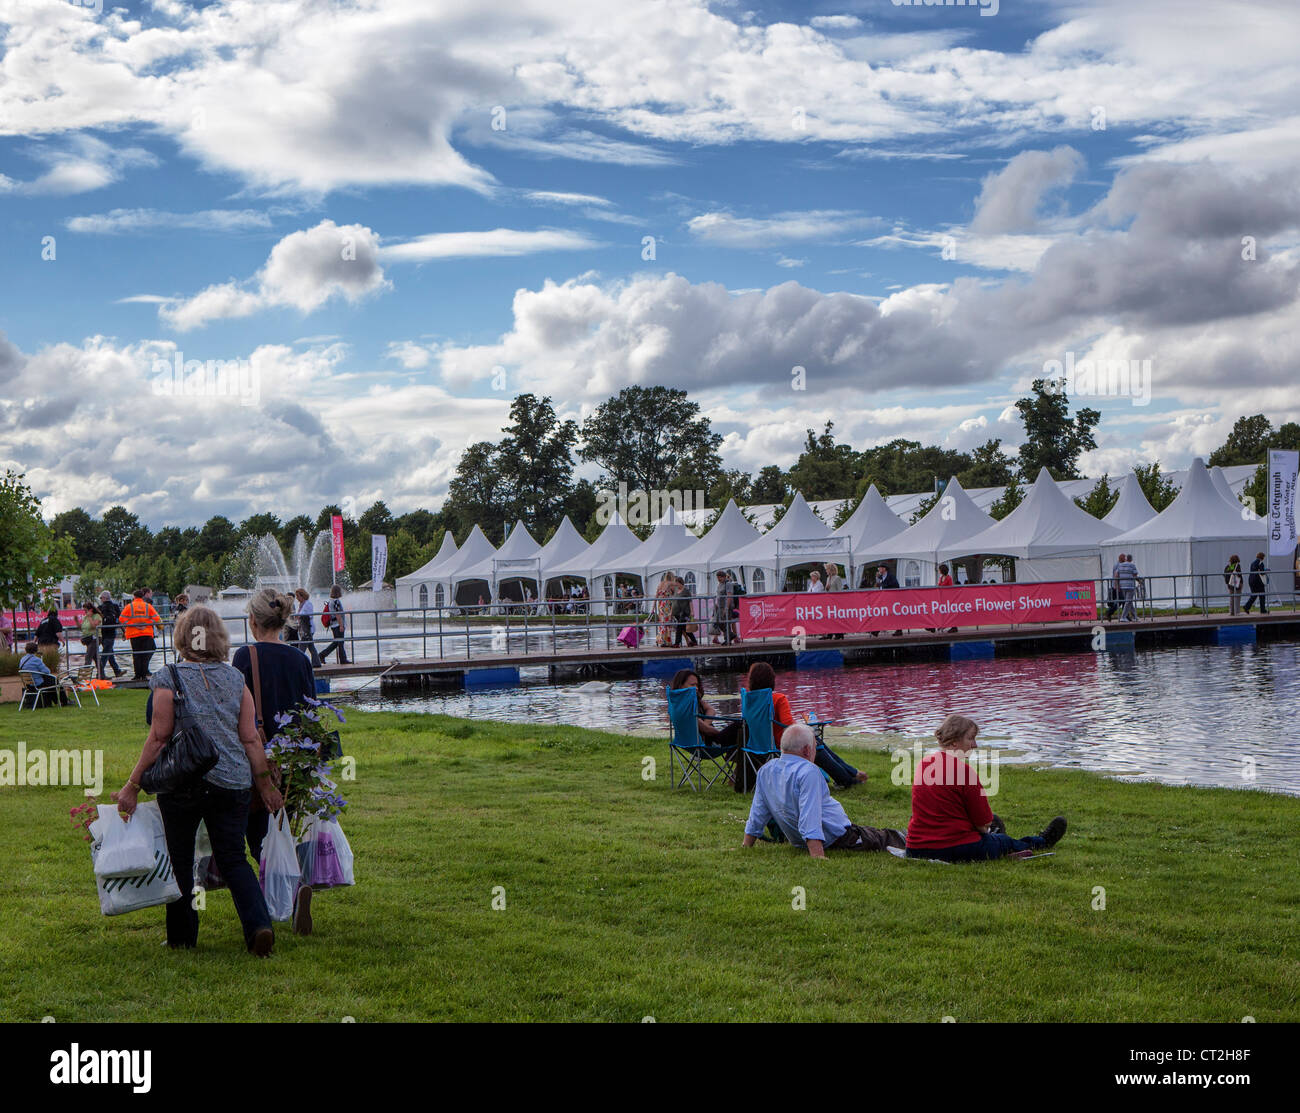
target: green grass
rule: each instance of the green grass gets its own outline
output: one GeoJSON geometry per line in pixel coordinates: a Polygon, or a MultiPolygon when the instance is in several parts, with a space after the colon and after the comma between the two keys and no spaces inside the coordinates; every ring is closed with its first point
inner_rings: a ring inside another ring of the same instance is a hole
{"type": "MultiPolygon", "coordinates": [[[[698,795],[669,788],[665,743],[571,728],[477,723],[429,715],[353,713],[343,733],[358,770],[343,823],[357,856],[357,887],[315,896],[316,934],[303,938],[280,928],[274,958],[260,962],[245,954],[228,892],[210,893],[196,952],[164,950],[161,908],[106,919],[98,911],[87,846],[72,832],[67,814],[80,790],[51,787],[0,788],[1,1021],[59,1020],[611,1020],[1005,1020],[1300,1020],[1300,892],[1296,842],[1300,800],[1259,793],[1120,783],[1086,774],[1004,768],[995,807],[1016,833],[1032,831],[1060,811],[1072,824],[1055,857],[963,867],[900,861],[886,855],[839,854],[819,863],[786,846],[739,847],[747,801],[727,790],[698,795]],[[658,760],[658,779],[641,778],[646,755],[658,760]],[[791,908],[796,885],[806,890],[806,911],[791,908]],[[1095,886],[1105,887],[1106,910],[1093,910],[1095,886]],[[491,908],[496,886],[505,888],[505,910],[491,908]]],[[[100,710],[24,712],[0,705],[0,746],[103,746],[108,792],[122,782],[143,743],[143,692],[113,692],[100,710]]],[[[909,812],[908,789],[891,784],[887,754],[857,750],[854,759],[872,774],[869,784],[842,794],[850,818],[903,827],[909,812]]]]}

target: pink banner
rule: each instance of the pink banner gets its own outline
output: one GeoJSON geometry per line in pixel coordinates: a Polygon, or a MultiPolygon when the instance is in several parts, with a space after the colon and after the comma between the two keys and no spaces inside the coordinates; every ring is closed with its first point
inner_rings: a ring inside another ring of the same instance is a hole
{"type": "Polygon", "coordinates": [[[961,586],[748,596],[740,602],[740,631],[742,638],[792,637],[801,632],[810,636],[903,629],[923,629],[1073,621],[1088,622],[1097,620],[1095,589],[1092,581],[991,584],[961,586]]]}
{"type": "Polygon", "coordinates": [[[343,521],[342,516],[334,515],[331,519],[332,536],[333,568],[335,572],[343,571],[345,567],[344,550],[343,521]]]}

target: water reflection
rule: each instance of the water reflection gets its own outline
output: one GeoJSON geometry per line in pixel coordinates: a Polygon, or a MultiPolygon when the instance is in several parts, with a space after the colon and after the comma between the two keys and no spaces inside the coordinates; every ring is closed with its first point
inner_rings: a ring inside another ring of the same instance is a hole
{"type": "MultiPolygon", "coordinates": [[[[1054,654],[961,662],[904,663],[777,673],[794,710],[840,720],[836,731],[894,740],[929,736],[944,715],[957,710],[981,722],[981,744],[1001,750],[1003,761],[1045,761],[1059,767],[1088,769],[1167,783],[1267,789],[1300,795],[1300,755],[1294,733],[1300,706],[1300,648],[1288,642],[1253,646],[1188,646],[1112,654],[1054,654]]],[[[606,692],[579,692],[577,684],[554,686],[524,670],[521,687],[364,699],[363,706],[374,709],[419,710],[501,721],[569,724],[619,731],[666,732],[661,680],[614,681],[606,692]]],[[[703,673],[707,694],[735,693],[741,674],[703,673]]]]}

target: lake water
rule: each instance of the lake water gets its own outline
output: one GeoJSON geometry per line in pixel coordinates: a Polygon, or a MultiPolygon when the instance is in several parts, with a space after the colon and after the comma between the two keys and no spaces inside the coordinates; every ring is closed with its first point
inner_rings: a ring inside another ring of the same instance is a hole
{"type": "MultiPolygon", "coordinates": [[[[831,732],[846,745],[890,746],[930,737],[935,727],[950,711],[966,714],[981,724],[980,745],[998,751],[1000,761],[1045,763],[1167,783],[1261,789],[1300,795],[1300,646],[1286,641],[1247,646],[1184,646],[1125,653],[1048,654],[964,662],[924,662],[778,672],[778,688],[786,693],[795,712],[840,720],[831,732]]],[[[613,681],[606,692],[577,693],[578,684],[550,685],[543,670],[524,670],[520,687],[462,690],[383,697],[360,693],[362,709],[420,711],[519,723],[561,723],[626,732],[667,734],[663,681],[648,679],[613,681]]],[[[737,692],[739,674],[702,673],[706,696],[737,692]]]]}

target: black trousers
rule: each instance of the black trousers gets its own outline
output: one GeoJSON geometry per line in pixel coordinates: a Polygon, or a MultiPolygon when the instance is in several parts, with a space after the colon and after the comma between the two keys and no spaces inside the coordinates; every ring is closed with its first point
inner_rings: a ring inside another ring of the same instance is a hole
{"type": "Polygon", "coordinates": [[[842,836],[824,848],[828,850],[882,851],[890,847],[901,849],[906,848],[906,838],[903,832],[895,829],[881,829],[851,823],[842,836]]]}
{"type": "Polygon", "coordinates": [[[321,662],[333,652],[337,650],[337,662],[344,665],[349,664],[344,646],[344,638],[341,636],[335,636],[328,647],[319,654],[321,662]]]}
{"type": "Polygon", "coordinates": [[[134,674],[132,679],[143,680],[149,678],[149,666],[153,655],[156,651],[156,643],[152,636],[130,638],[134,674]]]}
{"type": "Polygon", "coordinates": [[[218,869],[228,886],[242,925],[246,945],[250,945],[257,930],[271,926],[270,916],[257,876],[243,850],[251,791],[223,788],[202,782],[181,792],[160,794],[157,799],[163,820],[168,851],[181,896],[166,906],[167,943],[174,947],[193,947],[197,941],[199,918],[193,904],[193,873],[196,830],[201,819],[205,822],[218,869]]]}
{"type": "Polygon", "coordinates": [[[98,660],[98,679],[105,679],[106,664],[111,663],[115,676],[120,677],[123,673],[114,655],[115,635],[113,636],[104,636],[98,660]]]}
{"type": "Polygon", "coordinates": [[[1265,590],[1262,586],[1257,590],[1253,583],[1250,586],[1252,592],[1244,606],[1244,612],[1249,613],[1257,598],[1260,605],[1260,614],[1267,614],[1267,598],[1265,590]]]}

